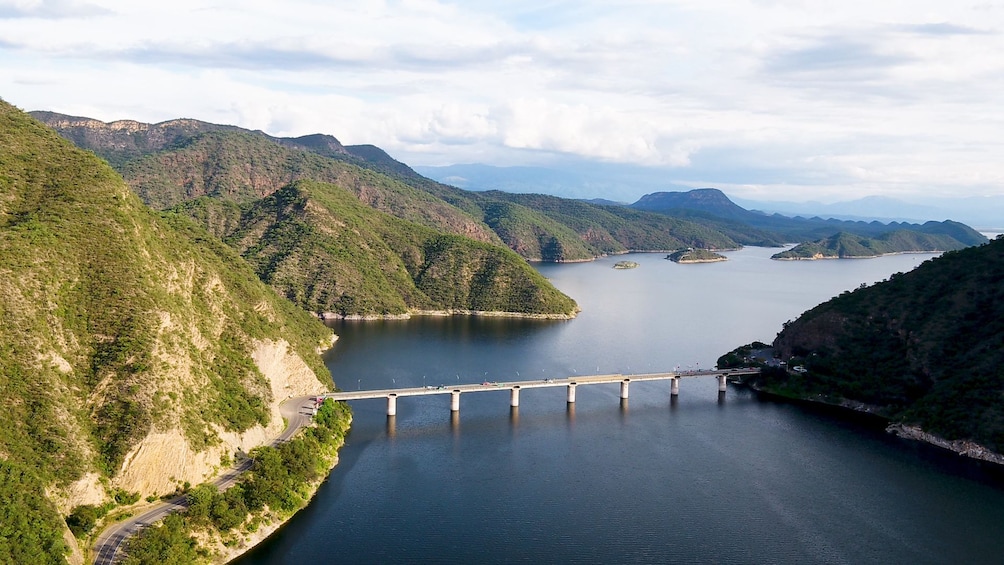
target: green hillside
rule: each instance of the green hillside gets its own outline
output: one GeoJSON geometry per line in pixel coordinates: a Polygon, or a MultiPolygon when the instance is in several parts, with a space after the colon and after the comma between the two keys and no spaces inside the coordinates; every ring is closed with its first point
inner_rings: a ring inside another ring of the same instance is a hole
{"type": "Polygon", "coordinates": [[[951,235],[940,233],[929,234],[910,230],[896,230],[871,238],[842,232],[822,240],[800,244],[786,251],[773,255],[771,259],[813,259],[836,258],[868,258],[897,253],[936,252],[959,250],[974,243],[964,243],[951,235]]]}
{"type": "Polygon", "coordinates": [[[742,244],[781,244],[778,238],[735,222],[716,225],[615,206],[609,207],[549,196],[467,192],[422,177],[375,146],[343,146],[332,136],[314,135],[297,138],[278,138],[237,128],[187,120],[174,120],[153,125],[119,121],[112,124],[39,111],[35,115],[75,142],[110,160],[147,203],[157,208],[170,207],[204,195],[246,203],[268,195],[296,180],[313,180],[335,184],[352,192],[365,204],[391,215],[440,230],[486,242],[502,242],[528,260],[575,261],[628,251],[663,251],[686,247],[734,248],[742,244]]]}
{"type": "MultiPolygon", "coordinates": [[[[919,224],[896,222],[887,223],[831,219],[794,217],[750,211],[736,205],[717,189],[704,188],[683,192],[661,192],[645,195],[630,208],[657,212],[675,217],[697,220],[701,217],[708,226],[724,232],[743,244],[769,246],[772,242],[818,242],[798,252],[810,258],[826,244],[821,242],[840,234],[844,242],[851,236],[876,239],[875,245],[890,248],[906,246],[904,241],[882,240],[894,232],[901,232],[895,239],[905,240],[904,232],[934,236],[946,236],[934,238],[943,245],[938,249],[953,249],[984,243],[986,238],[964,224],[950,221],[919,224]]],[[[864,248],[854,251],[865,253],[864,248]]]]}
{"type": "MultiPolygon", "coordinates": [[[[517,194],[491,191],[475,194],[474,200],[484,209],[502,203],[536,213],[573,234],[557,242],[575,241],[585,248],[577,254],[565,244],[565,255],[555,260],[579,260],[607,254],[613,254],[631,251],[667,251],[685,247],[708,249],[734,249],[740,247],[738,243],[721,232],[698,223],[618,206],[601,206],[580,201],[536,194],[517,194]]],[[[518,220],[520,214],[515,211],[509,218],[518,220]]]]}
{"type": "Polygon", "coordinates": [[[146,204],[157,209],[169,208],[198,197],[208,196],[245,204],[267,196],[296,180],[305,179],[337,184],[353,193],[358,199],[374,208],[422,225],[491,242],[500,241],[488,228],[452,206],[426,193],[396,181],[380,173],[362,168],[354,164],[317,154],[304,147],[284,145],[262,134],[244,131],[214,131],[178,140],[175,145],[126,162],[118,168],[124,177],[146,204]]]}
{"type": "MultiPolygon", "coordinates": [[[[62,562],[65,548],[63,515],[77,502],[69,487],[84,484],[104,490],[103,500],[110,500],[115,489],[135,490],[127,477],[135,460],[125,458],[148,434],[176,431],[193,452],[232,452],[219,434],[240,433],[273,422],[270,407],[274,401],[269,378],[255,362],[251,352],[281,341],[289,344],[288,352],[314,374],[314,388],[331,388],[330,376],[315,351],[332,338],[329,329],[264,286],[238,254],[189,220],[179,215],[163,216],[147,208],[105,161],[74,147],[45,126],[4,102],[0,102],[0,300],[0,390],[4,425],[0,429],[0,563],[62,562]]],[[[177,481],[186,480],[193,471],[179,462],[177,481]]]]}
{"type": "Polygon", "coordinates": [[[450,235],[374,210],[337,185],[310,181],[299,181],[241,209],[225,201],[203,198],[185,205],[184,212],[198,218],[252,264],[260,278],[289,299],[312,312],[346,315],[401,314],[416,310],[494,311],[563,316],[573,315],[577,309],[575,303],[555,289],[513,251],[460,236],[450,235]]]}
{"type": "Polygon", "coordinates": [[[888,281],[847,293],[811,310],[786,325],[773,344],[783,359],[791,358],[791,365],[804,365],[807,373],[768,371],[759,384],[767,390],[791,396],[820,399],[839,404],[862,403],[897,422],[920,426],[924,430],[949,440],[972,440],[998,453],[1004,453],[1004,284],[1004,239],[999,238],[987,244],[943,254],[908,273],[893,275],[888,281]]]}

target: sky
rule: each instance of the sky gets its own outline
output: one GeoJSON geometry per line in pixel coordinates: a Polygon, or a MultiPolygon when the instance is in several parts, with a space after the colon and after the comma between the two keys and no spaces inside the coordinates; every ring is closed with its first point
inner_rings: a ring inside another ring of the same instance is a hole
{"type": "Polygon", "coordinates": [[[129,119],[152,123],[183,117],[256,129],[281,137],[326,132],[346,144],[375,144],[409,165],[480,163],[501,166],[574,167],[577,162],[643,167],[665,174],[667,185],[713,186],[745,199],[838,201],[867,196],[1001,196],[1004,187],[1004,0],[616,0],[421,0],[145,2],[130,0],[0,0],[0,97],[24,110],[47,110],[108,121],[129,119]]]}

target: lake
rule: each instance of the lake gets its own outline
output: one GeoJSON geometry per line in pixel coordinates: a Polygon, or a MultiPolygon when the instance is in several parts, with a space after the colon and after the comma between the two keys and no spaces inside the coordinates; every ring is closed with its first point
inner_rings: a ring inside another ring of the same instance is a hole
{"type": "MultiPolygon", "coordinates": [[[[720,396],[714,377],[682,379],[679,398],[670,398],[668,381],[631,384],[629,401],[620,401],[618,384],[578,387],[575,405],[566,405],[564,388],[523,390],[518,409],[510,409],[508,391],[462,395],[459,414],[449,412],[449,395],[399,399],[397,416],[389,421],[384,400],[353,401],[354,422],[339,463],[308,508],[238,563],[629,563],[995,563],[1004,555],[1004,484],[998,469],[883,433],[882,424],[821,409],[759,399],[755,393],[731,386],[720,396]]],[[[571,322],[459,317],[331,324],[341,338],[325,360],[342,390],[534,379],[603,373],[635,373],[711,368],[720,354],[755,340],[770,342],[784,323],[832,296],[913,268],[931,255],[902,255],[864,260],[781,262],[768,259],[776,250],[746,247],[722,263],[678,265],[657,254],[635,254],[579,264],[537,266],[556,286],[577,300],[583,312],[571,322]],[[614,270],[613,263],[627,258],[640,264],[636,269],[614,270]]]]}

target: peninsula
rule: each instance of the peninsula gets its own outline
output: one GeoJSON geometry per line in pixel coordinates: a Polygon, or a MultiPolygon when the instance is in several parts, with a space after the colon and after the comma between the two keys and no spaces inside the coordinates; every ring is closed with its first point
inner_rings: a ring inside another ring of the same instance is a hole
{"type": "MultiPolygon", "coordinates": [[[[894,274],[889,280],[842,294],[787,323],[772,344],[776,359],[750,382],[756,388],[777,395],[847,407],[887,418],[890,432],[950,448],[965,455],[999,463],[1004,461],[1004,409],[999,400],[1004,384],[1004,350],[1000,346],[1004,331],[1004,239],[998,238],[984,245],[944,253],[909,272],[894,274]]],[[[720,367],[744,365],[750,347],[719,358],[720,367]]]]}
{"type": "Polygon", "coordinates": [[[868,237],[842,232],[826,238],[812,242],[802,243],[788,250],[775,254],[770,258],[778,260],[801,260],[870,258],[893,254],[908,253],[934,253],[962,249],[972,244],[972,240],[961,236],[957,239],[946,233],[924,233],[906,230],[897,230],[875,237],[868,237]]]}

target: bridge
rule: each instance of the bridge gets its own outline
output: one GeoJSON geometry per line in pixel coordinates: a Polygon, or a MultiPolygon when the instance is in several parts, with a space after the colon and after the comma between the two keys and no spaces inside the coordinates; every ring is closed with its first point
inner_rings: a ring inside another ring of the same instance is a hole
{"type": "MultiPolygon", "coordinates": [[[[717,376],[719,393],[726,391],[727,379],[731,376],[758,374],[760,369],[731,369],[726,370],[691,371],[628,375],[612,374],[510,382],[506,383],[486,382],[479,384],[459,384],[455,386],[433,386],[327,393],[319,396],[290,398],[279,407],[288,422],[288,428],[270,443],[275,446],[287,440],[300,429],[309,424],[312,406],[316,408],[316,398],[330,398],[344,401],[351,400],[387,398],[387,416],[396,416],[397,399],[401,397],[446,394],[451,395],[451,413],[455,415],[460,411],[460,394],[509,390],[511,407],[518,407],[520,391],[524,389],[555,387],[567,387],[567,403],[575,403],[577,386],[620,383],[620,399],[627,399],[631,382],[670,380],[670,394],[677,397],[681,378],[717,376]]],[[[154,504],[144,512],[108,527],[96,539],[93,551],[95,565],[111,565],[116,561],[118,551],[127,538],[173,511],[185,509],[189,503],[185,494],[167,501],[154,504]]],[[[233,485],[250,464],[250,460],[245,460],[213,481],[222,491],[233,485]]]]}
{"type": "Polygon", "coordinates": [[[459,412],[461,394],[506,390],[510,392],[510,407],[519,407],[520,392],[525,389],[556,387],[567,387],[567,403],[575,403],[577,386],[620,383],[620,399],[629,398],[630,383],[637,382],[670,380],[670,395],[675,396],[679,395],[680,378],[717,376],[719,384],[718,391],[725,392],[727,380],[730,376],[758,374],[760,369],[729,369],[725,370],[690,371],[624,375],[618,374],[597,375],[535,380],[517,381],[502,383],[486,381],[480,384],[467,384],[431,386],[408,388],[378,389],[349,392],[337,392],[318,395],[320,399],[329,398],[340,401],[387,398],[387,416],[395,416],[397,411],[397,400],[402,397],[451,394],[450,412],[459,412]]]}

